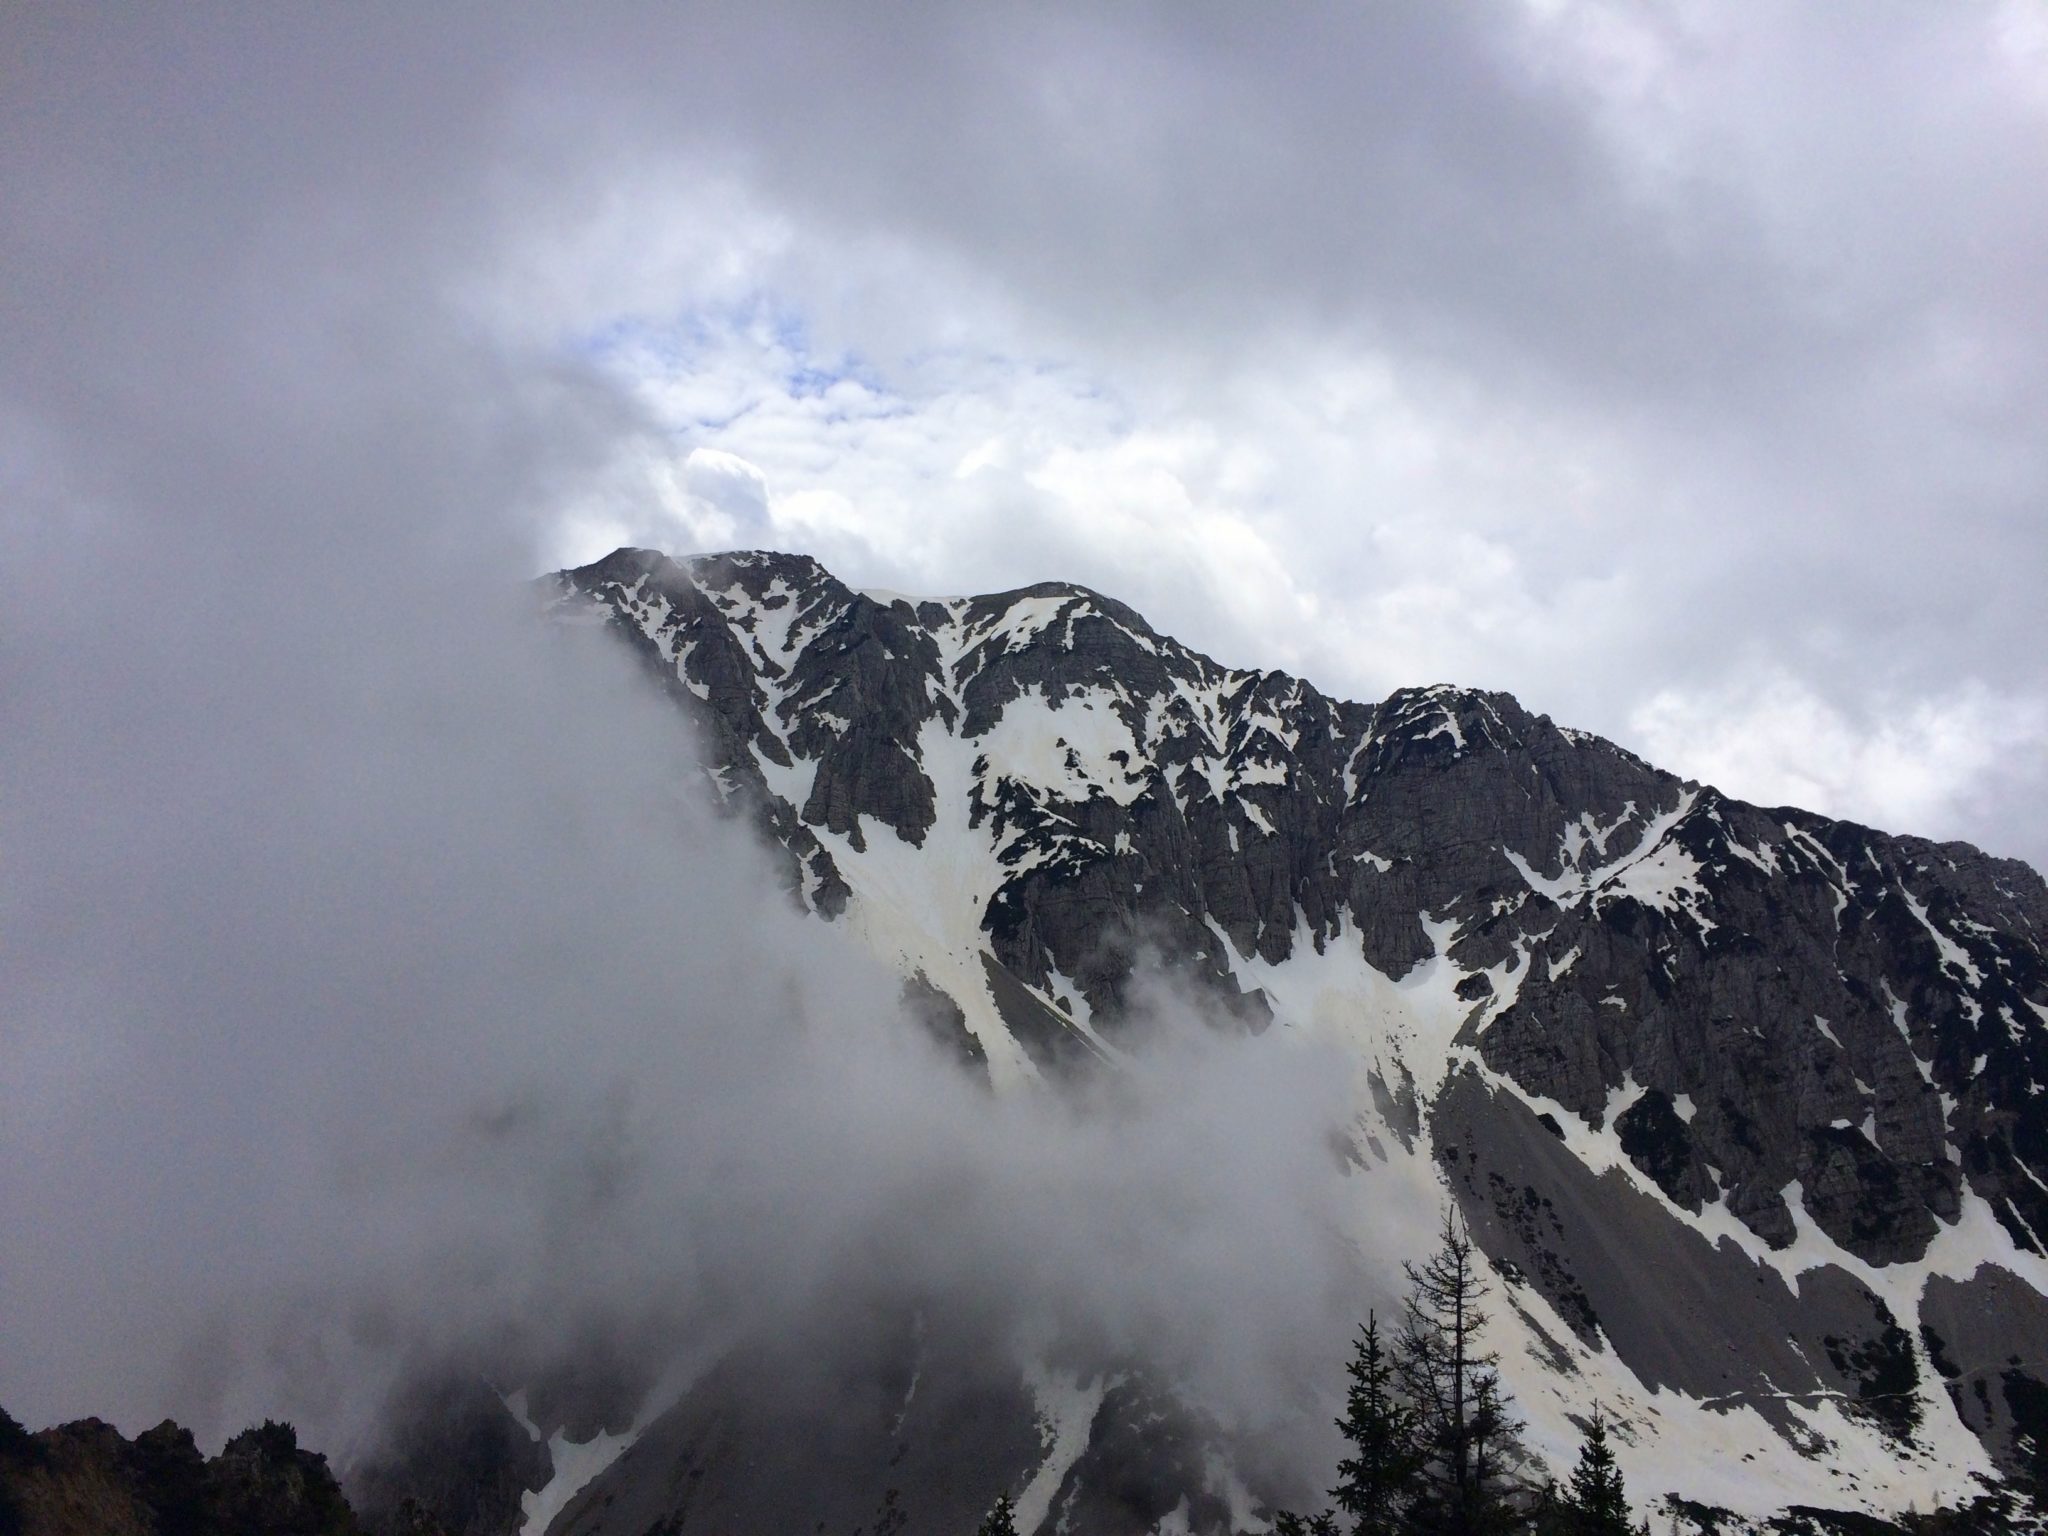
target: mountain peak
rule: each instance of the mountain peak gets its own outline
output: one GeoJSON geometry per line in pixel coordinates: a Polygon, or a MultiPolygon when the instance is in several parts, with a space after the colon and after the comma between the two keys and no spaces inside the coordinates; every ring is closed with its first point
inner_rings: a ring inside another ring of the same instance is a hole
{"type": "Polygon", "coordinates": [[[605,618],[700,725],[717,789],[785,851],[791,892],[820,915],[840,918],[929,998],[934,1025],[1003,1090],[1121,1061],[1140,968],[1162,965],[1221,1017],[1321,1038],[1356,1068],[1357,1113],[1346,1156],[1394,1169],[1457,1206],[1511,1292],[1524,1388],[1542,1379],[1550,1405],[1597,1397],[1678,1464],[1705,1423],[1763,1465],[1803,1442],[1798,1400],[1852,1405],[1827,1434],[1866,1446],[1856,1500],[1889,1476],[1894,1508],[1923,1495],[1906,1473],[1871,1473],[1910,1441],[1916,1466],[2017,1466],[2018,1408],[1950,1400],[1945,1383],[1982,1367],[2048,1379],[2048,892],[2024,864],[1723,796],[1495,693],[1435,683],[1348,703],[1284,672],[1226,668],[1160,633],[1115,599],[1061,581],[948,600],[856,594],[810,558],[751,551],[677,559],[625,549],[555,579],[557,597],[605,618]],[[2012,1368],[1970,1310],[1995,1295],[2027,1365],[2012,1368]],[[1916,1328],[1947,1340],[1939,1360],[1915,1348],[1916,1328]],[[1686,1310],[1682,1342],[1655,1312],[1686,1310]]]}

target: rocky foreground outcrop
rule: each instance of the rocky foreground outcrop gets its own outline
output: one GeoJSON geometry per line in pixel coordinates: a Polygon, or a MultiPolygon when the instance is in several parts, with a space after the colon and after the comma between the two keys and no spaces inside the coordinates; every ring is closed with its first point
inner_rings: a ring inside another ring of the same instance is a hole
{"type": "MultiPolygon", "coordinates": [[[[190,1431],[168,1420],[130,1440],[99,1419],[80,1420],[31,1434],[0,1411],[0,1536],[356,1536],[363,1531],[322,1455],[301,1448],[291,1425],[269,1422],[238,1434],[213,1458],[202,1456],[190,1431]]],[[[424,1523],[405,1536],[438,1536],[437,1527],[424,1523]]]]}

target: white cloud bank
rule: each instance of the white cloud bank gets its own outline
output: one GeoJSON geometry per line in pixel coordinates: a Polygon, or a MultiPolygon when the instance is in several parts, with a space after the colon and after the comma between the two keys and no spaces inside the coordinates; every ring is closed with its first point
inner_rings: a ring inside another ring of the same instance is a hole
{"type": "Polygon", "coordinates": [[[2038,699],[2014,699],[1970,681],[1948,697],[1889,701],[1872,716],[1856,718],[1791,677],[1782,674],[1708,694],[1659,691],[1634,711],[1632,731],[1656,761],[1766,805],[1789,804],[1871,824],[1943,838],[1961,836],[1999,799],[2037,796],[2045,785],[2042,765],[2048,754],[2048,711],[2038,699]]]}
{"type": "Polygon", "coordinates": [[[999,357],[927,356],[902,390],[850,356],[821,358],[756,315],[738,314],[684,357],[652,335],[619,340],[607,358],[677,445],[648,462],[654,497],[635,481],[619,492],[629,506],[660,505],[665,521],[648,527],[617,516],[559,528],[548,557],[569,564],[634,540],[694,551],[753,544],[811,551],[853,583],[943,596],[1054,578],[1082,580],[1131,602],[1167,630],[1236,664],[1287,667],[1340,694],[1370,699],[1409,682],[1443,680],[1510,688],[1534,708],[1608,732],[1668,768],[1759,803],[1788,803],[1897,830],[1977,838],[2001,852],[2032,850],[2033,832],[2012,811],[2038,788],[2048,756],[2048,706],[2038,691],[1968,679],[1945,691],[1909,653],[1873,671],[1841,664],[1844,635],[1813,635],[1782,619],[1731,642],[1713,612],[1744,607],[1742,561],[1758,556],[1758,537],[1724,523],[1729,548],[1709,564],[1668,561],[1674,542],[1714,525],[1675,488],[1637,504],[1649,469],[1612,435],[1465,397],[1417,398],[1392,369],[1339,356],[1299,357],[1283,379],[1239,370],[1222,408],[1137,403],[1075,369],[999,357]]]}

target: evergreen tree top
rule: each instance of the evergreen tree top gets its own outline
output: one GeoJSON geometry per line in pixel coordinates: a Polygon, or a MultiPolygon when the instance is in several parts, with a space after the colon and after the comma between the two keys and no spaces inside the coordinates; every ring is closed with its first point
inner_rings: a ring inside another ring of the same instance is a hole
{"type": "Polygon", "coordinates": [[[1596,1405],[1570,1479],[1564,1503],[1572,1518],[1571,1530],[1586,1536],[1634,1536],[1622,1475],[1608,1439],[1604,1409],[1596,1405]]]}
{"type": "Polygon", "coordinates": [[[998,1497],[995,1505],[978,1528],[976,1536],[1018,1536],[1014,1515],[1014,1506],[1007,1494],[998,1497]]]}

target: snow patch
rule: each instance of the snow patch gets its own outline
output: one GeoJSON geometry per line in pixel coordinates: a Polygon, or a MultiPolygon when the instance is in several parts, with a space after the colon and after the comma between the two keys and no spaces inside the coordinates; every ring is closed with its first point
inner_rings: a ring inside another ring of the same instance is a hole
{"type": "MultiPolygon", "coordinates": [[[[637,1423],[622,1434],[600,1432],[588,1441],[575,1442],[562,1431],[545,1438],[553,1469],[551,1479],[539,1489],[521,1492],[522,1523],[519,1536],[541,1536],[574,1496],[611,1465],[637,1439],[641,1426],[637,1423]]],[[[544,1438],[529,1416],[525,1389],[521,1389],[502,1399],[505,1406],[532,1440],[539,1443],[544,1438]]]]}
{"type": "Polygon", "coordinates": [[[1111,1382],[1107,1377],[1084,1382],[1076,1376],[1032,1363],[1024,1373],[1036,1405],[1045,1460],[1013,1504],[1018,1530],[1035,1531],[1044,1521],[1063,1479],[1087,1447],[1090,1429],[1111,1382]]]}
{"type": "Polygon", "coordinates": [[[1071,593],[1050,597],[1026,597],[1017,599],[1006,609],[967,627],[967,637],[972,641],[986,643],[992,640],[1001,640],[1000,649],[1018,649],[1036,639],[1061,619],[1067,609],[1081,606],[1081,600],[1071,593]]]}
{"type": "Polygon", "coordinates": [[[1114,698],[1102,689],[1090,689],[1053,704],[1041,693],[1031,693],[1010,702],[994,725],[976,739],[991,773],[1050,791],[1067,800],[1085,800],[1098,792],[1125,806],[1144,792],[1144,776],[1133,769],[1141,761],[1138,743],[1116,710],[1114,698]]]}
{"type": "Polygon", "coordinates": [[[1936,927],[1929,916],[1928,909],[1901,885],[1897,889],[1915,918],[1935,942],[1943,967],[1974,988],[1982,985],[1982,973],[1970,959],[1966,950],[1951,937],[1936,927]]]}
{"type": "MultiPolygon", "coordinates": [[[[1697,880],[1699,865],[1679,848],[1660,849],[1668,835],[1693,807],[1698,791],[1686,790],[1672,809],[1649,820],[1635,846],[1608,864],[1581,867],[1579,861],[1588,845],[1601,854],[1615,827],[1599,828],[1589,815],[1567,830],[1559,849],[1561,869],[1557,876],[1540,875],[1520,853],[1503,847],[1500,851],[1529,887],[1562,907],[1570,907],[1607,888],[1650,905],[1668,907],[1685,891],[1705,895],[1697,880]],[[1651,866],[1629,878],[1633,869],[1648,860],[1651,866]]],[[[1633,802],[1624,809],[1624,815],[1633,814],[1633,802]]]]}

